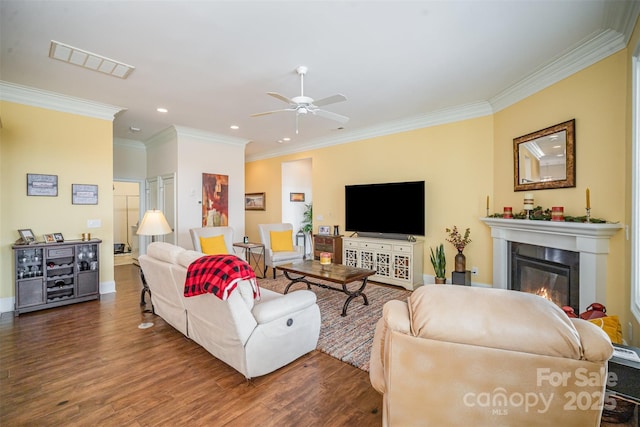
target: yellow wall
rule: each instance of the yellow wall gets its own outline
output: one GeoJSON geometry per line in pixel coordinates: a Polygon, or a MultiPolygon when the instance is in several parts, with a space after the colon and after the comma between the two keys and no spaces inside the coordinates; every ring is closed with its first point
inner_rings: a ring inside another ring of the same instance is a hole
{"type": "MultiPolygon", "coordinates": [[[[344,231],[344,184],[425,179],[427,183],[427,236],[425,240],[424,274],[433,274],[428,254],[428,247],[444,242],[447,253],[449,276],[453,265],[454,248],[445,242],[444,228],[455,224],[460,228],[471,227],[472,242],[465,250],[468,267],[477,266],[480,274],[472,279],[479,283],[492,283],[492,243],[489,229],[477,218],[484,216],[486,195],[490,195],[490,212],[501,212],[504,206],[512,206],[516,212],[522,210],[523,193],[513,191],[513,138],[576,118],[576,188],[534,191],[535,204],[543,207],[564,206],[566,215],[584,215],[586,187],[591,189],[592,216],[628,224],[630,220],[628,194],[630,190],[630,179],[627,172],[630,148],[627,141],[630,124],[628,115],[630,84],[628,78],[629,60],[627,50],[617,53],[491,116],[350,143],[292,155],[246,163],[247,192],[267,192],[267,212],[247,212],[247,233],[255,239],[259,221],[280,221],[280,163],[294,159],[309,157],[313,158],[313,191],[314,217],[321,213],[329,224],[339,224],[344,231]]],[[[627,334],[626,324],[631,321],[630,307],[629,254],[623,230],[612,238],[608,268],[606,305],[609,313],[620,315],[626,340],[634,342],[627,334]]],[[[374,203],[371,214],[379,214],[374,203]]]]}
{"type": "MultiPolygon", "coordinates": [[[[313,183],[314,231],[321,225],[339,225],[344,232],[344,185],[351,184],[426,180],[426,227],[424,273],[432,275],[433,271],[429,259],[429,247],[445,242],[445,228],[455,225],[462,228],[470,227],[472,242],[465,250],[468,266],[478,266],[479,274],[474,280],[481,282],[491,282],[491,259],[483,254],[491,244],[489,229],[478,219],[486,214],[486,196],[492,192],[493,147],[493,118],[488,116],[462,122],[437,126],[299,153],[293,155],[246,163],[246,192],[266,192],[267,211],[246,211],[246,232],[250,238],[259,240],[257,224],[267,222],[281,222],[281,162],[311,157],[313,161],[312,179],[313,183]],[[315,221],[319,214],[324,221],[315,221]]],[[[453,269],[454,248],[448,242],[445,246],[449,260],[448,271],[453,269]]],[[[374,201],[371,206],[371,214],[384,217],[383,208],[374,201]]]]}
{"type": "MultiPolygon", "coordinates": [[[[497,206],[512,206],[522,209],[522,192],[513,192],[512,150],[514,138],[574,118],[576,119],[576,188],[533,191],[535,204],[548,208],[552,206],[564,206],[565,215],[579,216],[585,214],[586,188],[590,188],[592,216],[626,224],[630,221],[625,208],[625,195],[630,192],[629,182],[625,178],[626,159],[625,154],[627,120],[626,109],[628,60],[625,51],[621,51],[495,114],[495,164],[499,166],[494,169],[494,190],[497,206]]],[[[619,315],[624,325],[631,320],[630,305],[630,285],[628,273],[628,259],[624,231],[620,231],[611,239],[607,270],[607,287],[606,306],[609,313],[619,315]]]]}
{"type": "Polygon", "coordinates": [[[62,233],[66,240],[79,239],[82,232],[91,232],[92,236],[102,239],[100,262],[100,283],[113,282],[113,205],[112,188],[113,166],[113,138],[111,121],[69,114],[0,100],[0,108],[3,126],[0,132],[1,191],[0,226],[1,251],[0,264],[0,298],[14,297],[12,243],[19,238],[18,229],[31,228],[38,239],[42,241],[42,234],[58,232],[62,233]],[[58,197],[26,196],[26,173],[58,175],[58,197]],[[71,198],[71,184],[98,184],[98,205],[73,205],[71,198]],[[103,227],[90,229],[86,227],[88,219],[100,219],[103,227]]]}

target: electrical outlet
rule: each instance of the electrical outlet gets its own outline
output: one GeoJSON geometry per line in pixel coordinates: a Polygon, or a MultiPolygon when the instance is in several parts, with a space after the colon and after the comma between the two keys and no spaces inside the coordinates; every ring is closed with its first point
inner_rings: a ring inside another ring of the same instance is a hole
{"type": "Polygon", "coordinates": [[[478,267],[474,267],[476,266],[472,267],[471,272],[473,275],[477,275],[478,273],[478,267]]]}

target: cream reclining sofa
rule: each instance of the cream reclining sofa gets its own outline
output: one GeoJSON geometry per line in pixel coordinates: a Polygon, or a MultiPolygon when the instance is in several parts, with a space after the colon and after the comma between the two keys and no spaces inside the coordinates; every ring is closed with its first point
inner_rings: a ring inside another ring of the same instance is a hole
{"type": "Polygon", "coordinates": [[[204,254],[162,242],[150,243],[146,254],[139,257],[140,265],[151,292],[151,299],[155,312],[175,328],[203,347],[213,355],[249,378],[265,375],[289,363],[316,348],[320,329],[320,313],[314,292],[301,290],[284,295],[261,288],[261,299],[254,302],[251,284],[247,281],[241,281],[225,302],[211,293],[188,298],[184,298],[184,286],[188,266],[204,254]]]}
{"type": "MultiPolygon", "coordinates": [[[[374,388],[383,394],[383,426],[599,426],[607,377],[607,362],[613,351],[609,338],[601,329],[586,321],[568,318],[558,306],[534,294],[496,289],[435,285],[419,287],[406,301],[389,301],[384,305],[383,316],[377,324],[370,362],[370,379],[374,388]]],[[[604,399],[605,404],[611,404],[611,400],[604,399]]]]}

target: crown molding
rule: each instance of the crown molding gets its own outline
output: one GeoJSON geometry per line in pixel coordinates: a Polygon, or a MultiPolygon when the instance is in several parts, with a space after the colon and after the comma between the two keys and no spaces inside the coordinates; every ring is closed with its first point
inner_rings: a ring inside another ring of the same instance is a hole
{"type": "Polygon", "coordinates": [[[117,113],[126,109],[126,108],[104,104],[93,101],[63,95],[56,93],[20,85],[3,81],[0,81],[0,100],[53,110],[68,113],[106,120],[113,121],[117,113]]]}
{"type": "Polygon", "coordinates": [[[146,149],[145,145],[142,141],[120,138],[114,138],[113,143],[114,146],[119,146],[125,148],[131,149],[140,150],[144,151],[146,149]]]}
{"type": "Polygon", "coordinates": [[[243,147],[249,142],[249,140],[241,138],[226,136],[228,135],[223,135],[188,127],[174,125],[178,137],[183,136],[201,140],[205,142],[216,143],[220,143],[243,147]]]}
{"type": "Polygon", "coordinates": [[[566,78],[625,48],[624,36],[620,33],[610,30],[604,30],[588,38],[576,47],[535,71],[517,83],[511,86],[489,99],[494,111],[497,112],[566,78]]]}
{"type": "Polygon", "coordinates": [[[146,148],[149,148],[169,142],[173,141],[177,141],[177,132],[174,126],[171,126],[157,133],[143,142],[146,148]]]}
{"type": "Polygon", "coordinates": [[[314,139],[295,145],[285,145],[259,154],[246,156],[246,161],[253,161],[276,157],[289,154],[357,141],[369,139],[444,124],[485,116],[493,113],[490,104],[484,100],[475,103],[444,109],[399,120],[388,122],[382,124],[335,136],[314,139]]]}
{"type": "Polygon", "coordinates": [[[625,46],[628,43],[635,27],[636,21],[640,13],[640,3],[636,0],[627,0],[625,1],[610,1],[606,3],[605,10],[605,14],[603,20],[603,28],[608,28],[620,32],[624,37],[625,46]]]}

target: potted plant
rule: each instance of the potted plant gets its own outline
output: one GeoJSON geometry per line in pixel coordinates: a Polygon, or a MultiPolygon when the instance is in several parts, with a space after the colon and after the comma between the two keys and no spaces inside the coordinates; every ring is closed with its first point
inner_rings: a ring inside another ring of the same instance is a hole
{"type": "Polygon", "coordinates": [[[311,203],[305,205],[305,210],[303,213],[303,219],[301,223],[301,227],[300,231],[307,234],[312,232],[313,228],[312,222],[313,218],[312,209],[312,204],[311,203]]]}
{"type": "Polygon", "coordinates": [[[446,283],[446,258],[443,244],[440,244],[436,249],[435,253],[433,249],[434,248],[430,248],[431,253],[430,257],[432,265],[434,270],[435,276],[435,284],[442,284],[446,283]]]}
{"type": "Polygon", "coordinates": [[[304,238],[304,242],[305,242],[304,246],[305,259],[307,255],[307,243],[306,245],[307,240],[311,243],[311,235],[313,228],[313,215],[312,204],[310,203],[305,205],[305,210],[303,213],[303,218],[301,223],[301,227],[298,234],[302,233],[305,237],[304,238]]]}

